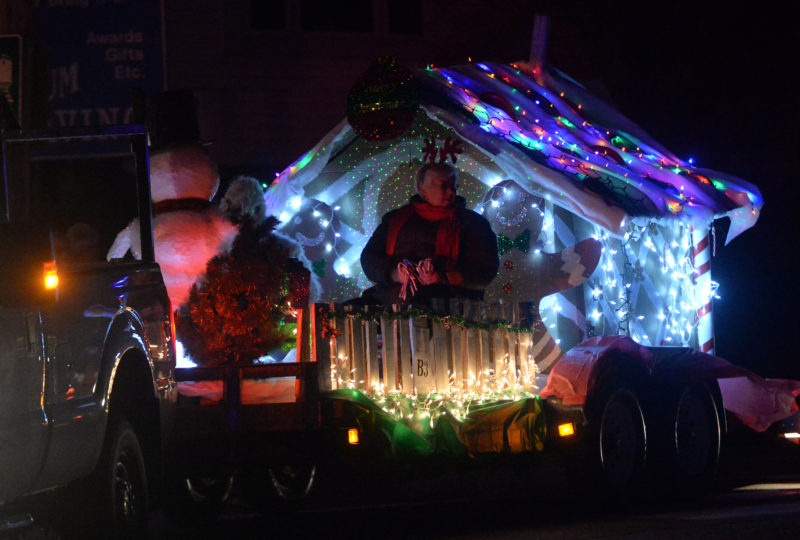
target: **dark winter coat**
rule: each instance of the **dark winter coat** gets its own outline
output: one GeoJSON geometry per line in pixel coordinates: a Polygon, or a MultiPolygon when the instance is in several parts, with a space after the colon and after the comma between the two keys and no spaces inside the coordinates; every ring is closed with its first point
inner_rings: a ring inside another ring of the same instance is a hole
{"type": "MultiPolygon", "coordinates": [[[[375,286],[365,291],[363,299],[368,302],[385,305],[394,304],[429,304],[432,298],[459,298],[482,300],[484,290],[497,274],[499,262],[496,236],[487,220],[479,214],[466,208],[463,197],[457,197],[457,214],[461,224],[460,245],[457,260],[452,268],[445,268],[445,259],[435,256],[435,243],[440,221],[427,221],[415,212],[400,230],[397,237],[394,252],[391,256],[386,253],[386,246],[389,224],[405,207],[386,213],[362,252],[361,259],[362,269],[375,286]],[[404,302],[398,297],[401,285],[391,281],[391,274],[399,262],[406,259],[415,264],[426,258],[431,258],[436,272],[458,271],[464,279],[460,285],[434,284],[420,287],[414,296],[409,295],[404,302]]],[[[416,194],[411,201],[420,200],[416,194]]]]}

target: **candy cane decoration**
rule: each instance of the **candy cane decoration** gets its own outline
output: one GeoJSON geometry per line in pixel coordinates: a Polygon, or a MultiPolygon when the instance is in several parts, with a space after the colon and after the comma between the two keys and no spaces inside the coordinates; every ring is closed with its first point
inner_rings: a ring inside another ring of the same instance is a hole
{"type": "Polygon", "coordinates": [[[711,247],[707,227],[697,227],[691,225],[692,243],[691,260],[695,270],[694,279],[696,294],[699,304],[696,313],[697,332],[699,349],[713,355],[714,347],[714,341],[712,311],[712,288],[710,268],[711,264],[711,247]]]}

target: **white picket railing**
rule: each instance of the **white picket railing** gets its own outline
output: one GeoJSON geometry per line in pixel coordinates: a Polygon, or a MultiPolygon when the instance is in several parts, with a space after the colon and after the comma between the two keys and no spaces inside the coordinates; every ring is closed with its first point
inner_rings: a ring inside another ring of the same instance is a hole
{"type": "Polygon", "coordinates": [[[358,388],[367,391],[418,394],[465,392],[497,392],[509,389],[528,389],[534,387],[537,368],[534,353],[537,341],[549,336],[531,302],[516,304],[488,303],[454,299],[449,301],[435,301],[431,310],[401,307],[354,306],[337,304],[312,304],[311,309],[312,360],[319,363],[321,389],[358,388]]]}

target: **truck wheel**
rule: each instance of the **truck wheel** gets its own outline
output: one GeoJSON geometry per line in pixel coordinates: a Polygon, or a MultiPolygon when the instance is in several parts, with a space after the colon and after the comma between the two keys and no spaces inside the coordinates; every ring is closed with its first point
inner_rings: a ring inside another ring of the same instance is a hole
{"type": "Polygon", "coordinates": [[[602,479],[609,487],[621,494],[629,490],[639,480],[644,469],[646,457],[646,433],[643,413],[638,399],[633,391],[625,387],[618,387],[609,394],[602,407],[595,441],[599,446],[599,462],[602,479]]]}
{"type": "Polygon", "coordinates": [[[89,509],[89,514],[96,513],[98,508],[101,509],[98,519],[104,537],[128,539],[143,538],[147,536],[148,514],[148,490],[144,458],[135,431],[127,421],[112,419],[102,456],[91,482],[90,495],[98,506],[89,509]]]}

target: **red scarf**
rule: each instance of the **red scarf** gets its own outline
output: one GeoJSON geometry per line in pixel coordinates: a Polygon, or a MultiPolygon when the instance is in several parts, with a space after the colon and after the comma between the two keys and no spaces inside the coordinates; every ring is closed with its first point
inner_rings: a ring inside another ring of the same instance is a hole
{"type": "Polygon", "coordinates": [[[435,257],[444,256],[447,260],[445,270],[450,270],[455,266],[459,252],[461,225],[457,207],[443,207],[433,206],[425,202],[412,199],[412,203],[402,208],[393,216],[388,225],[386,248],[387,255],[393,256],[399,232],[412,216],[415,213],[427,221],[440,222],[435,243],[435,257]]]}

